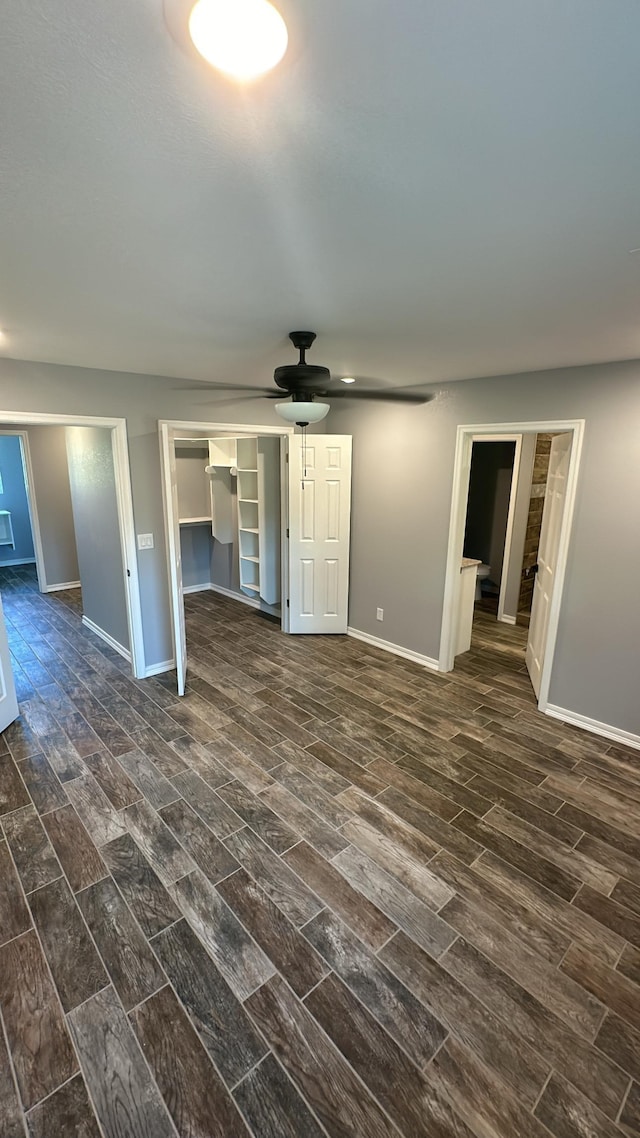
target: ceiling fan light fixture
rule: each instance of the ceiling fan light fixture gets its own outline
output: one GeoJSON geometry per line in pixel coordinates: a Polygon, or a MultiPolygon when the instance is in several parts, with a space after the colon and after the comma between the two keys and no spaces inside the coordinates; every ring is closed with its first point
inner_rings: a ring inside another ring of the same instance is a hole
{"type": "Polygon", "coordinates": [[[296,400],[289,402],[275,403],[275,411],[285,421],[299,425],[305,425],[318,422],[325,418],[330,409],[330,404],[321,402],[296,400]]]}
{"type": "Polygon", "coordinates": [[[355,383],[355,377],[346,376],[341,378],[342,383],[351,384],[355,383]]]}
{"type": "Polygon", "coordinates": [[[268,0],[197,0],[189,16],[189,33],[197,50],[215,68],[240,80],[251,80],[276,66],[284,56],[288,43],[287,28],[281,15],[268,0]]]}

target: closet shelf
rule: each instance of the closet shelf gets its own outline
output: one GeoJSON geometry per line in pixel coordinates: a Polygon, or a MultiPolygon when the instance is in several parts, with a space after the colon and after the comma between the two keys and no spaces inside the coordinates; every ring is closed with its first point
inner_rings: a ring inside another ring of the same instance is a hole
{"type": "Polygon", "coordinates": [[[241,560],[249,561],[254,563],[259,564],[259,557],[253,555],[249,555],[241,554],[241,560]]]}
{"type": "Polygon", "coordinates": [[[260,589],[259,585],[246,583],[241,583],[241,588],[246,589],[252,592],[259,593],[260,589]]]}
{"type": "Polygon", "coordinates": [[[258,499],[242,498],[240,498],[239,501],[242,502],[254,504],[258,504],[258,499]]]}
{"type": "Polygon", "coordinates": [[[257,534],[261,533],[258,527],[253,527],[239,526],[239,531],[244,532],[257,534]]]}
{"type": "Polygon", "coordinates": [[[191,525],[210,524],[212,520],[211,515],[179,518],[179,525],[191,525]]]}

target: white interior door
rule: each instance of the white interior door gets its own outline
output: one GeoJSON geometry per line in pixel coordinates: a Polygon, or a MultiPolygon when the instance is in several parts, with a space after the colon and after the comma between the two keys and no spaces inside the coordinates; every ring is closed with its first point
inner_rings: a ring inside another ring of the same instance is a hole
{"type": "Polygon", "coordinates": [[[535,577],[529,634],[526,652],[526,663],[536,695],[540,695],[540,683],[546,645],[550,606],[555,576],[571,453],[572,433],[561,433],[552,438],[551,450],[538,553],[538,569],[535,577]]]}
{"type": "Polygon", "coordinates": [[[1,600],[0,601],[0,732],[5,730],[19,715],[19,711],[12,670],[11,659],[1,600]]]}
{"type": "Polygon", "coordinates": [[[346,633],[348,621],[348,602],[352,437],[342,435],[307,435],[303,445],[303,435],[296,435],[289,438],[288,488],[289,507],[289,633],[346,633]]]}
{"type": "Polygon", "coordinates": [[[184,604],[182,589],[182,574],[177,475],[177,468],[174,441],[167,427],[162,425],[162,441],[163,491],[165,502],[165,515],[167,519],[167,545],[172,616],[176,663],[178,693],[181,697],[185,692],[187,665],[187,649],[184,604]]]}

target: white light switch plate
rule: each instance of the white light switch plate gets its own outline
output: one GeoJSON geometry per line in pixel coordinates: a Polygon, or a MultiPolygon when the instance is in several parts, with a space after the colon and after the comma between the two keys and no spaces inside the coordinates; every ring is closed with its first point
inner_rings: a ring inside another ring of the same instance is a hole
{"type": "Polygon", "coordinates": [[[146,549],[150,549],[154,548],[154,537],[152,533],[148,534],[138,534],[137,536],[138,550],[146,549]]]}

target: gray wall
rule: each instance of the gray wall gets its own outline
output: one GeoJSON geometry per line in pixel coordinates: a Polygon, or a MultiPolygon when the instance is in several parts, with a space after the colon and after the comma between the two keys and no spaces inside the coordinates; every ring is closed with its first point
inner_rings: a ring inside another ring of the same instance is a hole
{"type": "MultiPolygon", "coordinates": [[[[439,650],[456,427],[460,423],[498,423],[585,417],[586,434],[574,527],[549,701],[632,732],[640,732],[640,710],[637,693],[640,664],[640,605],[638,601],[637,568],[640,563],[640,429],[640,361],[493,378],[446,384],[432,403],[418,408],[344,401],[330,413],[327,430],[355,435],[350,625],[435,658],[439,650]],[[375,621],[375,606],[385,607],[385,623],[375,621]]],[[[155,533],[155,548],[138,553],[145,647],[148,665],[169,659],[171,643],[157,424],[158,418],[216,422],[280,425],[271,403],[220,401],[187,390],[190,382],[0,359],[0,409],[127,417],[136,531],[155,533]]],[[[265,377],[247,375],[247,382],[263,382],[265,377]]]]}
{"type": "Polygon", "coordinates": [[[507,576],[504,598],[504,615],[517,617],[524,547],[529,509],[533,465],[536,443],[536,433],[523,434],[521,449],[511,542],[508,563],[503,569],[507,576]]]}
{"type": "Polygon", "coordinates": [[[640,558],[640,364],[636,361],[517,376],[487,378],[444,385],[434,401],[420,408],[359,403],[351,408],[344,402],[329,413],[328,431],[354,434],[354,459],[350,608],[349,625],[436,659],[439,653],[456,431],[458,425],[585,418],[586,428],[573,531],[549,699],[550,703],[633,733],[640,733],[640,607],[637,574],[640,558]],[[376,606],[384,607],[384,624],[375,621],[376,606]]]}
{"type": "Polygon", "coordinates": [[[127,650],[129,641],[122,556],[117,507],[111,431],[106,428],[71,427],[66,430],[69,475],[79,568],[82,585],[83,614],[127,650]]]}
{"type": "Polygon", "coordinates": [[[0,564],[25,563],[35,560],[28,500],[23,466],[20,439],[16,435],[0,435],[0,472],[2,479],[2,491],[0,495],[0,509],[10,511],[14,543],[14,547],[8,544],[0,544],[0,564]]]}
{"type": "Polygon", "coordinates": [[[28,438],[45,573],[47,587],[79,581],[79,572],[69,478],[65,427],[28,427],[28,438]]]}

